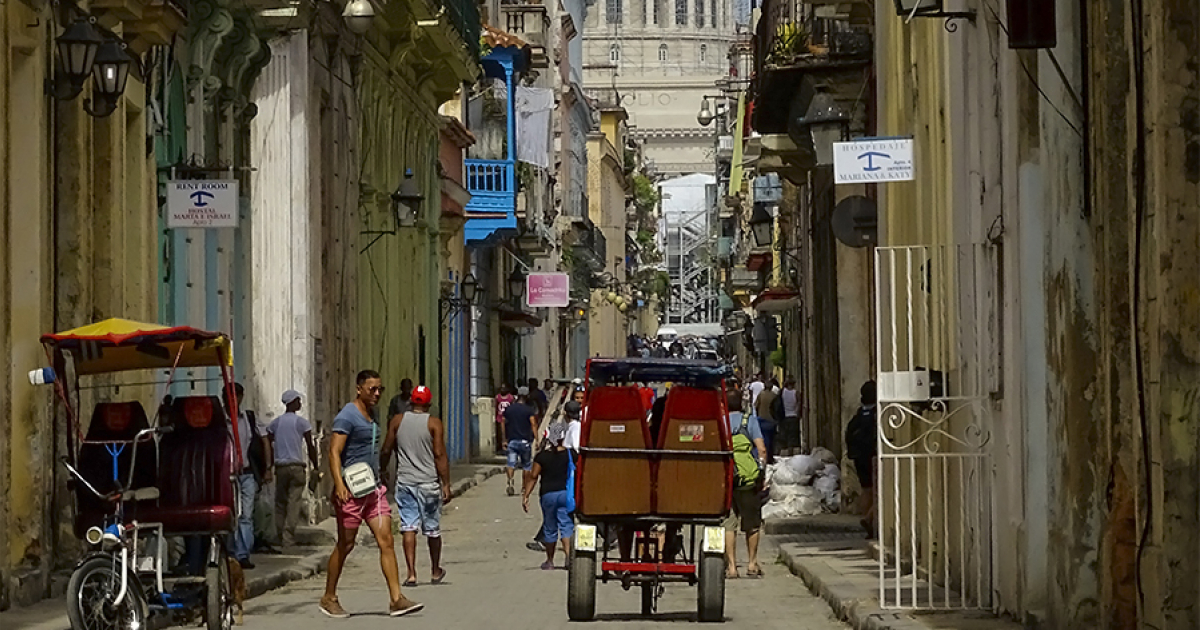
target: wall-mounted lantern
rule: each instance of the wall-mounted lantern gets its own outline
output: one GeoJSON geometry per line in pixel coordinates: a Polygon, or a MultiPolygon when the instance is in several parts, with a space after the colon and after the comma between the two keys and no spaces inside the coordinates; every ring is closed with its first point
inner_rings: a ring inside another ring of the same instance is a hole
{"type": "Polygon", "coordinates": [[[421,204],[425,199],[413,177],[413,169],[406,169],[404,178],[395,192],[391,194],[392,207],[398,225],[405,227],[410,227],[416,224],[416,217],[421,204]]]}
{"type": "Polygon", "coordinates": [[[509,294],[513,300],[518,302],[524,293],[526,281],[526,276],[522,273],[520,269],[514,268],[507,281],[508,284],[509,294]]]}
{"type": "Polygon", "coordinates": [[[957,27],[952,20],[963,19],[973,21],[976,15],[973,10],[959,11],[946,11],[944,7],[944,0],[894,0],[897,14],[907,20],[917,17],[941,19],[946,20],[945,29],[951,32],[957,31],[957,27]]]}
{"type": "Polygon", "coordinates": [[[116,111],[121,96],[124,92],[133,60],[126,51],[126,44],[118,40],[110,39],[100,45],[95,55],[92,70],[94,88],[93,93],[95,102],[88,111],[95,117],[106,117],[116,111]]]}
{"type": "Polygon", "coordinates": [[[463,312],[475,304],[479,286],[473,274],[468,273],[459,285],[459,296],[450,293],[443,295],[439,300],[439,306],[442,311],[442,323],[450,315],[463,312]]]}
{"type": "Polygon", "coordinates": [[[80,94],[87,79],[92,73],[97,52],[104,40],[99,31],[93,26],[94,18],[77,18],[56,40],[60,73],[60,80],[54,83],[55,96],[62,100],[72,100],[80,94]]]}
{"type": "Polygon", "coordinates": [[[757,247],[767,247],[771,245],[773,238],[774,219],[763,205],[756,204],[748,223],[752,234],[757,247]]]}
{"type": "Polygon", "coordinates": [[[839,107],[827,86],[819,85],[804,116],[797,120],[798,127],[809,131],[813,145],[817,165],[833,165],[833,144],[846,140],[849,132],[850,116],[839,107]]]}

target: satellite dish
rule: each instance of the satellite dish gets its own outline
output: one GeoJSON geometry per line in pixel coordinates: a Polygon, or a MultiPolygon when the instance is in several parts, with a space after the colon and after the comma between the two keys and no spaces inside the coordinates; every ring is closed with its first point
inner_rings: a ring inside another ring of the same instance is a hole
{"type": "Polygon", "coordinates": [[[833,212],[831,220],[831,227],[836,238],[842,243],[848,246],[857,248],[876,245],[878,241],[877,222],[877,207],[875,201],[863,196],[851,196],[838,203],[833,212]]]}

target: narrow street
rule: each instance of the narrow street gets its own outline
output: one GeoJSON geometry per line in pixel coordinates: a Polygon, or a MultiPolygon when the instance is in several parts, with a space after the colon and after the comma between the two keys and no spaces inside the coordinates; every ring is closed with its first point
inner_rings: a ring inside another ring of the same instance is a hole
{"type": "MultiPolygon", "coordinates": [[[[566,617],[566,571],[545,572],[537,568],[544,556],[526,549],[524,545],[540,521],[540,514],[521,512],[519,497],[505,497],[503,475],[494,477],[451,503],[443,519],[448,577],[444,585],[423,584],[404,592],[427,607],[412,617],[393,619],[384,614],[388,602],[375,548],[361,545],[350,558],[338,592],[342,605],[355,616],[347,620],[331,620],[321,615],[316,605],[324,586],[324,575],[297,583],[247,602],[245,628],[279,630],[338,625],[356,629],[393,628],[487,628],[491,630],[567,628],[569,623],[566,617]]],[[[847,627],[833,618],[827,605],[809,593],[802,583],[774,561],[775,549],[764,549],[764,580],[731,580],[727,586],[726,623],[758,630],[833,630],[847,627]]],[[[657,617],[647,620],[638,615],[640,603],[638,591],[623,592],[618,584],[598,585],[597,610],[600,623],[617,623],[624,628],[656,628],[667,622],[694,622],[695,590],[684,586],[668,586],[657,617]]],[[[428,580],[428,559],[422,544],[418,564],[421,580],[428,580]]]]}

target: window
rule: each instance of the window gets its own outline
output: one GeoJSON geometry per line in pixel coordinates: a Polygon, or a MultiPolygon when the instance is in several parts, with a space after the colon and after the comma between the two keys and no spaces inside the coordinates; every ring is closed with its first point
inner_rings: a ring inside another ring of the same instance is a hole
{"type": "Polygon", "coordinates": [[[706,64],[707,51],[707,47],[705,44],[701,44],[699,48],[699,63],[702,65],[706,64]]]}
{"type": "Polygon", "coordinates": [[[660,6],[663,0],[651,0],[652,4],[653,20],[653,24],[657,25],[661,25],[660,18],[660,6]]]}
{"type": "Polygon", "coordinates": [[[609,59],[610,63],[615,64],[619,64],[620,60],[620,49],[618,45],[614,44],[610,45],[609,54],[609,59]]]}
{"type": "Polygon", "coordinates": [[[608,24],[621,24],[623,11],[622,0],[606,0],[606,20],[608,24]]]}
{"type": "Polygon", "coordinates": [[[703,27],[705,20],[705,5],[708,0],[695,0],[696,27],[703,27]]]}
{"type": "Polygon", "coordinates": [[[710,23],[713,28],[719,28],[718,19],[719,14],[718,11],[718,4],[717,0],[712,0],[712,7],[710,23]]]}
{"type": "Polygon", "coordinates": [[[667,62],[669,53],[668,52],[668,48],[666,44],[661,44],[658,53],[658,57],[660,62],[667,62]]]}
{"type": "Polygon", "coordinates": [[[688,22],[688,0],[675,0],[675,22],[677,26],[687,26],[688,22]]]}

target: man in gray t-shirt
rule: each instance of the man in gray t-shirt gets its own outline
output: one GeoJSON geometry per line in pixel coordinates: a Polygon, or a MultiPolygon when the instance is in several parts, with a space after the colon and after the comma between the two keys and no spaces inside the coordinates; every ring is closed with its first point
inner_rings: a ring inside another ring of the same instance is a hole
{"type": "Polygon", "coordinates": [[[302,405],[300,392],[290,389],[283,393],[281,400],[287,410],[268,425],[267,433],[273,447],[276,483],[275,494],[275,515],[277,540],[285,546],[295,546],[294,533],[299,522],[302,494],[306,484],[307,471],[304,457],[306,445],[308,458],[315,470],[318,465],[317,451],[310,422],[298,414],[302,405]]]}

